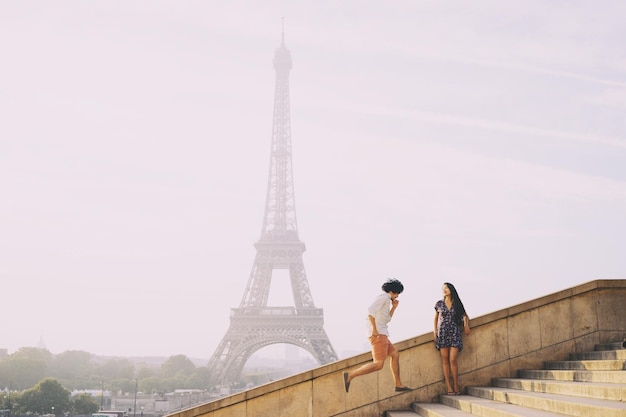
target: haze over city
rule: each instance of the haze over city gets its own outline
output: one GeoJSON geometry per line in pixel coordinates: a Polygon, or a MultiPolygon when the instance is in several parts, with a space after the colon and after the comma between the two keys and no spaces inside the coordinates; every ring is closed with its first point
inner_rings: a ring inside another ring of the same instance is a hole
{"type": "MultiPolygon", "coordinates": [[[[299,235],[308,248],[302,257],[316,307],[324,308],[325,330],[340,358],[370,350],[365,333],[366,309],[388,276],[400,279],[406,287],[389,329],[393,342],[431,332],[434,307],[445,281],[454,283],[471,318],[593,280],[625,278],[624,237],[626,233],[626,102],[625,3],[570,1],[482,1],[300,2],[134,1],[38,1],[0,3],[0,230],[0,272],[3,319],[0,347],[11,351],[43,341],[52,354],[74,349],[112,356],[167,356],[180,354],[208,360],[228,329],[230,309],[238,307],[248,281],[262,224],[268,175],[275,79],[272,58],[281,41],[283,18],[285,45],[291,53],[290,93],[295,195],[299,235]]],[[[293,305],[287,275],[276,274],[270,296],[270,305],[293,305]]]]}

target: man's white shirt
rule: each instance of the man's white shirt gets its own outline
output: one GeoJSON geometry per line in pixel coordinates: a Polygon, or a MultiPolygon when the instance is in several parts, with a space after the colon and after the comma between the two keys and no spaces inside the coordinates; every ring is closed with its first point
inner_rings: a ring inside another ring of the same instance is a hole
{"type": "MultiPolygon", "coordinates": [[[[379,334],[385,335],[389,337],[388,326],[387,326],[391,319],[390,308],[391,297],[389,293],[383,293],[378,296],[375,299],[368,308],[368,315],[374,316],[375,320],[376,328],[379,334]]],[[[372,335],[373,330],[369,318],[367,318],[368,337],[372,335]]]]}

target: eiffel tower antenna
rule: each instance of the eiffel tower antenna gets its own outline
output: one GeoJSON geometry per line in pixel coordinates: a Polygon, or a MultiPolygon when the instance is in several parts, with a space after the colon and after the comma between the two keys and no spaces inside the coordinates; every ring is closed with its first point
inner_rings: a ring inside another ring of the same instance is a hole
{"type": "Polygon", "coordinates": [[[283,17],[282,17],[282,22],[281,39],[281,46],[284,46],[284,22],[285,18],[283,17]]]}
{"type": "Polygon", "coordinates": [[[251,273],[239,307],[231,309],[229,329],[208,363],[212,376],[219,385],[238,381],[243,367],[252,354],[266,346],[279,343],[295,345],[309,352],[320,365],[336,361],[337,356],[323,328],[323,309],[315,307],[304,268],[302,257],[306,245],[299,239],[296,215],[292,162],[289,86],[289,73],[292,68],[291,55],[284,42],[284,17],[280,45],[275,53],[273,63],[276,75],[273,121],[269,176],[267,187],[265,209],[260,239],[254,245],[257,251],[251,273]],[[286,307],[268,307],[268,302],[273,270],[288,269],[294,305],[286,307]]]}

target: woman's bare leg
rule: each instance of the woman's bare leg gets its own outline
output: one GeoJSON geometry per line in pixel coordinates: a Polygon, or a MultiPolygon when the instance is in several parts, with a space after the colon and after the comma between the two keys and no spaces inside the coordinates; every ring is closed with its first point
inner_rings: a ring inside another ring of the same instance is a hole
{"type": "Polygon", "coordinates": [[[458,348],[454,347],[450,348],[449,356],[450,368],[452,375],[454,390],[455,393],[460,392],[458,382],[458,364],[457,362],[458,348]]]}
{"type": "Polygon", "coordinates": [[[450,348],[446,347],[442,347],[440,350],[441,357],[445,383],[446,383],[447,391],[450,393],[454,392],[451,384],[450,383],[450,359],[449,361],[450,348]]]}

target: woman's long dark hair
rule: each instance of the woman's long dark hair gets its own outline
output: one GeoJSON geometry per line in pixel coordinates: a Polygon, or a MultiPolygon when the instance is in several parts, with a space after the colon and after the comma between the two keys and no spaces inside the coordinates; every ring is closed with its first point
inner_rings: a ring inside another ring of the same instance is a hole
{"type": "Polygon", "coordinates": [[[452,300],[452,307],[454,310],[454,322],[459,325],[463,324],[463,317],[467,315],[463,304],[460,298],[456,289],[453,284],[446,282],[443,284],[446,285],[450,291],[450,296],[452,300]]]}

